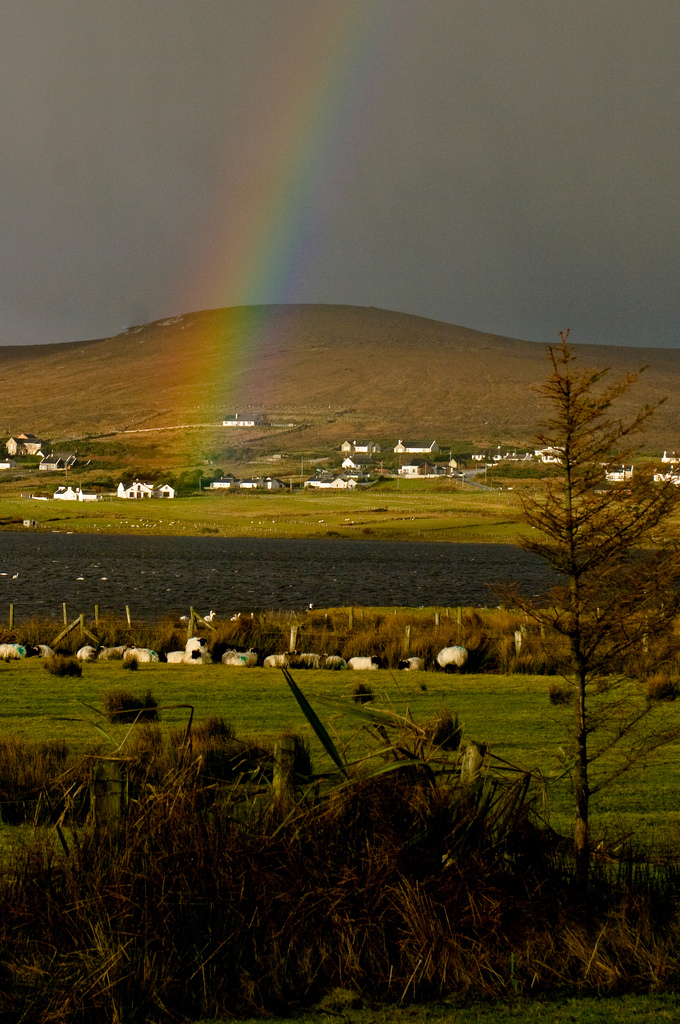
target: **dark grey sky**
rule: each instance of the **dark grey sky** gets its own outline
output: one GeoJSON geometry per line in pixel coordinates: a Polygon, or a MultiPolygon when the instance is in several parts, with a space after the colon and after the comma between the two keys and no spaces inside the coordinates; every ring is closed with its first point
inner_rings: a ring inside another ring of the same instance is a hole
{"type": "Polygon", "coordinates": [[[76,340],[112,335],[132,324],[202,308],[254,302],[326,302],[379,306],[536,341],[551,341],[568,325],[576,342],[679,346],[679,219],[680,4],[674,0],[231,0],[0,0],[0,345],[76,340]]]}

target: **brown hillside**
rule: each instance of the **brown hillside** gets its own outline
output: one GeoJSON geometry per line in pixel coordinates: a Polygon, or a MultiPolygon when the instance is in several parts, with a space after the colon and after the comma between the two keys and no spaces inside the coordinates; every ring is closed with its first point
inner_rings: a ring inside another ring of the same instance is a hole
{"type": "MultiPolygon", "coordinates": [[[[326,305],[288,305],[201,311],[154,322],[107,339],[45,346],[0,347],[0,429],[11,433],[26,430],[52,437],[201,423],[216,424],[229,412],[263,411],[273,420],[292,418],[313,424],[314,435],[329,442],[356,435],[423,437],[489,444],[530,441],[540,415],[529,387],[546,376],[545,345],[501,337],[410,315],[370,308],[326,305]]],[[[653,447],[680,447],[680,370],[677,350],[585,346],[576,348],[582,365],[611,366],[616,375],[649,364],[628,408],[670,396],[647,437],[653,447]]]]}

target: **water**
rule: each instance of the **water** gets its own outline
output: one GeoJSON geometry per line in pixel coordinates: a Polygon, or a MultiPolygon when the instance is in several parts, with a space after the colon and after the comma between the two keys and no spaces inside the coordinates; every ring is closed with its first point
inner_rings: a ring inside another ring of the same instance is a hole
{"type": "Polygon", "coordinates": [[[552,581],[548,571],[538,559],[512,546],[488,544],[450,544],[318,539],[303,540],[191,537],[141,537],[1,532],[0,537],[0,617],[11,601],[22,618],[38,615],[61,617],[61,603],[66,601],[71,614],[99,607],[123,615],[126,603],[135,617],[149,619],[165,613],[187,612],[190,605],[205,613],[212,608],[222,615],[261,609],[284,610],[350,605],[443,606],[498,604],[492,585],[513,581],[525,595],[545,592],[552,581]]]}

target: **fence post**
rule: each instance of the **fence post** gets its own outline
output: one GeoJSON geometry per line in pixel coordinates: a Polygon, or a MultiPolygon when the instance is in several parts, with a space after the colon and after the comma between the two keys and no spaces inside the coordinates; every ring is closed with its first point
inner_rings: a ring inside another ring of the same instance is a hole
{"type": "Polygon", "coordinates": [[[349,630],[353,630],[353,623],[354,617],[353,612],[353,608],[351,605],[348,610],[349,613],[348,618],[348,622],[349,630]]]}
{"type": "Polygon", "coordinates": [[[438,610],[434,612],[434,623],[436,628],[438,629],[440,624],[440,614],[438,610]]]}
{"type": "Polygon", "coordinates": [[[99,605],[95,603],[94,609],[95,623],[99,624],[99,605]]]}
{"type": "Polygon", "coordinates": [[[63,622],[65,626],[68,625],[67,608],[66,602],[62,602],[63,618],[63,622]]]}
{"type": "Polygon", "coordinates": [[[90,791],[91,801],[95,819],[98,824],[113,826],[118,822],[124,810],[125,798],[125,786],[120,761],[100,759],[93,765],[90,791]]]}
{"type": "Polygon", "coordinates": [[[411,625],[407,625],[405,629],[404,650],[407,654],[410,648],[411,625]]]}
{"type": "Polygon", "coordinates": [[[131,627],[131,618],[129,605],[126,605],[125,607],[128,626],[131,627]]]}
{"type": "Polygon", "coordinates": [[[79,616],[79,620],[80,634],[81,640],[84,635],[85,629],[85,614],[80,612],[79,616]]]}
{"type": "Polygon", "coordinates": [[[9,609],[9,630],[13,629],[14,623],[14,604],[10,602],[9,609]]]}
{"type": "Polygon", "coordinates": [[[517,655],[519,655],[522,647],[523,634],[521,630],[515,630],[514,633],[514,641],[515,651],[517,655]]]}
{"type": "Polygon", "coordinates": [[[273,791],[275,800],[285,802],[293,799],[294,787],[295,739],[289,735],[280,738],[275,742],[274,757],[273,791]]]}
{"type": "Polygon", "coordinates": [[[289,646],[289,652],[295,651],[296,645],[297,636],[298,628],[297,624],[293,624],[290,629],[289,646]]]}

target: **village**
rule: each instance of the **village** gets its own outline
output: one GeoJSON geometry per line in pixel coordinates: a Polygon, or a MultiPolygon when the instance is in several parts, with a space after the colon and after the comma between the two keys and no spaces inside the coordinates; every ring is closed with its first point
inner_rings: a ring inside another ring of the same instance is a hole
{"type": "MultiPolygon", "coordinates": [[[[551,448],[533,449],[498,447],[455,455],[435,440],[400,440],[389,446],[370,440],[346,440],[322,458],[308,458],[315,466],[313,472],[304,474],[304,455],[300,461],[300,472],[285,478],[272,475],[237,476],[234,472],[200,473],[196,490],[224,493],[239,491],[277,491],[301,489],[337,491],[371,487],[381,479],[466,482],[480,488],[504,473],[514,476],[540,476],[543,466],[547,475],[559,462],[559,452],[551,448]]],[[[50,442],[32,433],[18,433],[6,440],[7,457],[0,460],[0,472],[26,468],[35,470],[36,474],[63,473],[66,481],[52,489],[43,487],[39,493],[29,496],[42,500],[94,502],[106,499],[167,500],[177,497],[177,487],[172,483],[137,478],[120,480],[117,486],[106,488],[95,483],[90,486],[69,483],[69,472],[81,474],[89,469],[91,460],[78,454],[78,450],[51,450],[50,442]]],[[[670,481],[680,487],[680,455],[666,449],[655,461],[653,477],[656,482],[670,481]]],[[[609,484],[632,481],[636,468],[631,464],[610,467],[605,475],[609,484]]],[[[240,417],[236,414],[222,421],[224,427],[250,427],[263,424],[262,416],[240,417]]],[[[284,456],[280,454],[269,457],[274,461],[283,461],[284,456]]]]}

